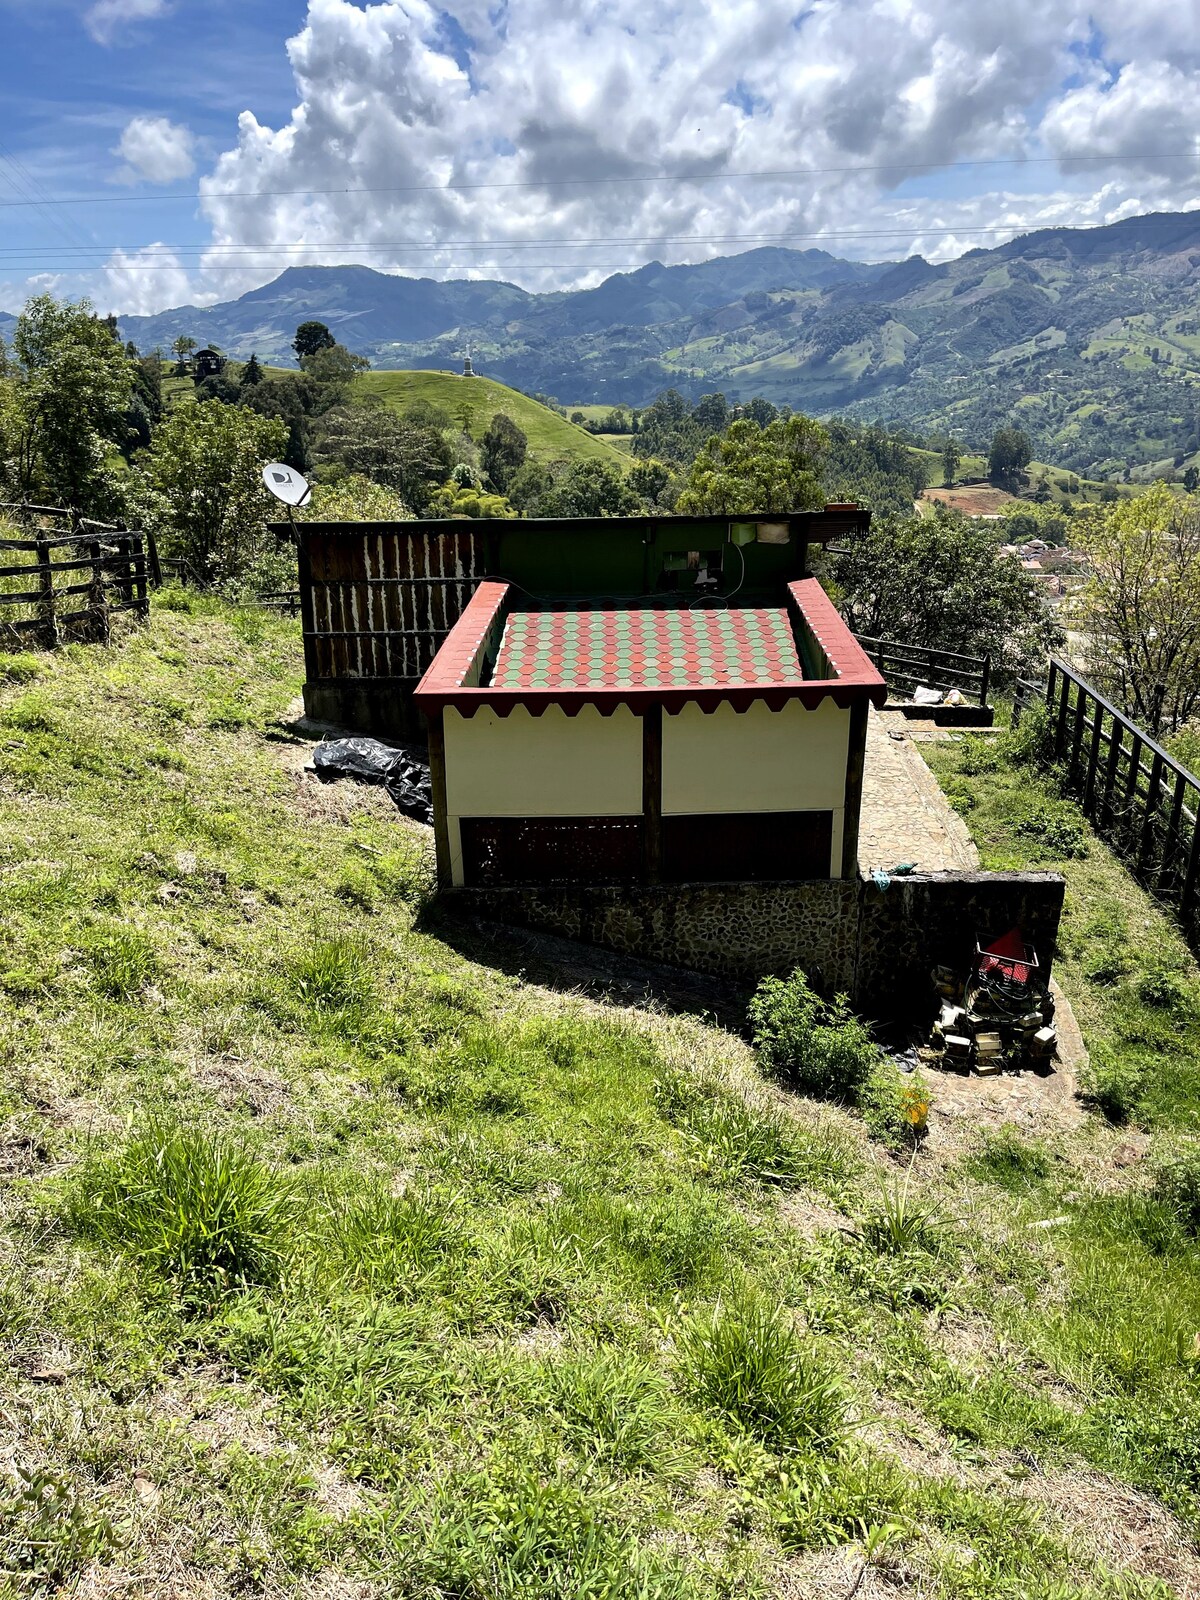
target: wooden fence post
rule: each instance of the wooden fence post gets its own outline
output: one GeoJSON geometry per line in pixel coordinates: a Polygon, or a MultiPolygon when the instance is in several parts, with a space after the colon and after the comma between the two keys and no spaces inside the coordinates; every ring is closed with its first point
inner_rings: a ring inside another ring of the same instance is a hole
{"type": "Polygon", "coordinates": [[[110,635],[108,606],[104,583],[104,560],[100,540],[95,538],[90,541],[92,569],[92,576],[88,599],[88,608],[91,628],[95,642],[108,643],[110,635]]]}
{"type": "Polygon", "coordinates": [[[49,541],[43,537],[38,537],[36,551],[41,599],[38,605],[40,627],[39,636],[43,648],[53,649],[59,640],[55,612],[55,600],[49,541]]]}

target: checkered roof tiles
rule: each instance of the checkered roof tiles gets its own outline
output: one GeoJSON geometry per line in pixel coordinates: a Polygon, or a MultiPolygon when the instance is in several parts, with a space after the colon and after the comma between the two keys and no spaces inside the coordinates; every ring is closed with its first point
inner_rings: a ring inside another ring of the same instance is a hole
{"type": "Polygon", "coordinates": [[[612,609],[514,612],[508,618],[490,682],[497,689],[554,691],[620,687],[659,688],[795,684],[804,677],[787,611],[782,608],[708,607],[688,609],[612,609]]]}

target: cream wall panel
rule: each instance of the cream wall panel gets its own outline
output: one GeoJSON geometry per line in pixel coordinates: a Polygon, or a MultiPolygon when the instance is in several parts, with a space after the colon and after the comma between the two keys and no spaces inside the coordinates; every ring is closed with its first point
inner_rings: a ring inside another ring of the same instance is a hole
{"type": "Polygon", "coordinates": [[[451,706],[444,713],[447,809],[450,816],[519,816],[542,817],[640,815],[642,811],[643,740],[641,719],[623,706],[606,718],[593,707],[584,707],[573,719],[552,705],[538,718],[519,706],[505,719],[484,708],[468,719],[451,706]]]}
{"type": "Polygon", "coordinates": [[[826,698],[812,711],[793,700],[777,713],[758,700],[742,713],[725,703],[709,715],[693,704],[663,718],[663,814],[697,814],[805,810],[839,810],[844,808],[850,714],[826,698]]]}

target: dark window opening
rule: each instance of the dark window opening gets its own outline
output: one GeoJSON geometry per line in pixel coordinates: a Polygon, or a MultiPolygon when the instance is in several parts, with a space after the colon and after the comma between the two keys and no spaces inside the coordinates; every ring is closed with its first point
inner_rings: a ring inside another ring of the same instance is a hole
{"type": "Polygon", "coordinates": [[[602,817],[598,818],[463,818],[460,822],[465,884],[474,887],[544,884],[604,884],[637,882],[643,875],[643,820],[639,817],[602,817]]]}
{"type": "Polygon", "coordinates": [[[667,816],[662,819],[662,876],[667,882],[774,881],[831,877],[833,815],[831,811],[667,816]]]}

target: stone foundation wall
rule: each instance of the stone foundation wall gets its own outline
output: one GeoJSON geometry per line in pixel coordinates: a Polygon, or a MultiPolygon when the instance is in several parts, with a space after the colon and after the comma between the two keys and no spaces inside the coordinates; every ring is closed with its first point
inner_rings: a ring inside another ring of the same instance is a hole
{"type": "Polygon", "coordinates": [[[978,936],[987,941],[1018,925],[1049,968],[1062,911],[1064,880],[1055,874],[938,873],[893,880],[887,891],[863,880],[821,880],[776,884],[720,884],[669,886],[458,889],[443,892],[439,902],[448,911],[541,930],[621,953],[710,973],[752,984],[763,976],[803,967],[825,992],[845,991],[867,1015],[890,1019],[929,1011],[929,972],[936,963],[966,966],[978,936]]]}

